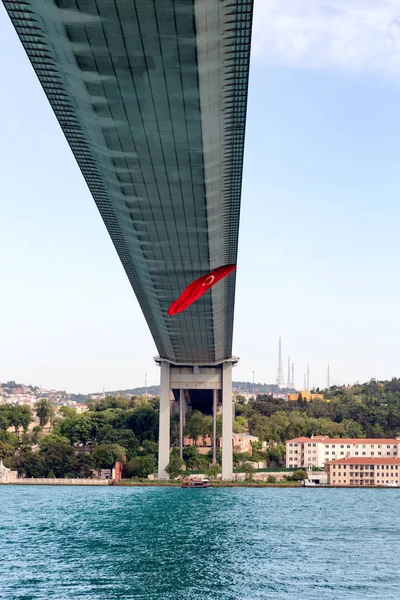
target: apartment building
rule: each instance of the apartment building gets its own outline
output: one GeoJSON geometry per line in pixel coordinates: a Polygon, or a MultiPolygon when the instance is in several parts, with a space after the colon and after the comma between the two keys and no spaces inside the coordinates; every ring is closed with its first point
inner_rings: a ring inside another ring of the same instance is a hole
{"type": "Polygon", "coordinates": [[[381,486],[400,487],[400,458],[388,457],[353,457],[325,462],[325,470],[328,475],[328,483],[333,486],[381,486]]]}
{"type": "Polygon", "coordinates": [[[300,437],[286,441],[286,467],[303,467],[314,466],[323,468],[326,462],[343,458],[356,457],[396,457],[400,456],[400,436],[394,439],[360,439],[338,438],[330,438],[327,436],[314,436],[310,438],[306,437],[300,437]]]}

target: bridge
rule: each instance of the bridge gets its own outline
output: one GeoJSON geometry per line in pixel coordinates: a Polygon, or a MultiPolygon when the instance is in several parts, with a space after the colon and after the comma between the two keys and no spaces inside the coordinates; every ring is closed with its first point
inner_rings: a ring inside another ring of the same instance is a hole
{"type": "Polygon", "coordinates": [[[234,271],[184,312],[169,318],[167,308],[193,280],[219,266],[237,263],[237,252],[253,5],[253,0],[2,0],[95,201],[141,307],[158,350],[161,373],[159,457],[159,478],[168,477],[165,469],[169,461],[170,395],[172,389],[180,410],[181,453],[187,405],[202,406],[214,415],[213,455],[215,460],[216,416],[222,405],[222,478],[232,479],[232,364],[232,342],[235,290],[234,271]]]}

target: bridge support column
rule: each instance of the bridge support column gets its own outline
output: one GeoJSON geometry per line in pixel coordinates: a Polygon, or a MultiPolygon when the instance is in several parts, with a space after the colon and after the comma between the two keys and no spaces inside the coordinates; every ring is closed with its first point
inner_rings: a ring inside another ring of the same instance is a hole
{"type": "Polygon", "coordinates": [[[232,391],[232,362],[225,362],[222,366],[222,418],[223,422],[222,431],[222,480],[232,480],[233,476],[233,449],[232,444],[233,414],[232,391]]]}
{"type": "Polygon", "coordinates": [[[169,474],[165,471],[170,459],[170,364],[165,361],[161,361],[160,365],[161,369],[160,394],[160,406],[159,429],[159,442],[158,465],[158,479],[169,479],[169,474]]]}
{"type": "Polygon", "coordinates": [[[216,464],[216,441],[217,443],[216,428],[217,410],[218,390],[214,388],[213,393],[213,412],[212,410],[213,418],[212,443],[212,463],[216,464]]]}
{"type": "Polygon", "coordinates": [[[184,430],[186,411],[186,404],[185,391],[182,389],[180,389],[179,404],[179,418],[180,440],[180,458],[182,459],[183,455],[184,437],[184,430]]]}

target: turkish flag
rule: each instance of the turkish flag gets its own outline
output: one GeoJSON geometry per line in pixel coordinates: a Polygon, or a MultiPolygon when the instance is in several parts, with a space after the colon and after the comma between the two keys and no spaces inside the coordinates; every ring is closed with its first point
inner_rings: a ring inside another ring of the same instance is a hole
{"type": "Polygon", "coordinates": [[[183,311],[201,296],[210,288],[227,275],[236,269],[236,265],[226,265],[218,268],[202,276],[191,283],[182,293],[177,300],[173,302],[168,310],[168,315],[171,316],[183,311]]]}

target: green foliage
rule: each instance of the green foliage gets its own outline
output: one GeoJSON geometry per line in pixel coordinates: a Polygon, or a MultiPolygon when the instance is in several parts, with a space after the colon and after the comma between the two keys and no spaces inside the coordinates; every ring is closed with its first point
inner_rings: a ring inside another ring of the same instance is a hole
{"type": "Polygon", "coordinates": [[[5,430],[9,428],[7,427],[13,426],[17,435],[18,435],[21,428],[26,432],[32,419],[32,413],[30,408],[25,405],[16,405],[6,404],[0,407],[0,429],[5,430]]]}
{"type": "Polygon", "coordinates": [[[130,460],[125,466],[124,470],[127,477],[134,477],[145,478],[149,475],[155,473],[157,469],[157,465],[155,456],[151,455],[147,455],[143,456],[138,456],[130,460]]]}
{"type": "Polygon", "coordinates": [[[43,427],[49,422],[54,415],[54,410],[49,400],[44,398],[38,401],[35,406],[36,415],[39,418],[40,426],[43,427]]]}
{"type": "Polygon", "coordinates": [[[57,478],[64,477],[66,472],[73,471],[75,464],[75,458],[73,449],[70,445],[68,439],[54,435],[49,435],[41,440],[39,454],[42,460],[43,459],[49,470],[53,471],[57,478]]]}
{"type": "Polygon", "coordinates": [[[255,470],[254,465],[250,462],[245,462],[242,466],[243,470],[245,474],[245,479],[250,480],[252,481],[255,470]]]}
{"type": "Polygon", "coordinates": [[[166,472],[169,474],[171,479],[175,479],[183,473],[182,466],[184,465],[184,461],[179,457],[179,454],[172,452],[170,455],[170,459],[169,463],[166,468],[166,472]]]}
{"type": "Polygon", "coordinates": [[[0,441],[0,459],[4,460],[5,459],[14,455],[15,451],[15,449],[12,445],[5,442],[0,441]]]}
{"type": "Polygon", "coordinates": [[[233,420],[233,432],[236,433],[245,433],[248,429],[248,422],[247,420],[244,416],[240,415],[233,420]]]}
{"type": "Polygon", "coordinates": [[[186,422],[185,430],[185,434],[192,439],[194,444],[196,444],[199,437],[203,435],[204,431],[204,415],[200,411],[194,410],[188,414],[186,422]]]}
{"type": "Polygon", "coordinates": [[[299,481],[301,481],[307,479],[307,472],[301,469],[297,469],[289,478],[288,476],[288,480],[299,481]]]}
{"type": "Polygon", "coordinates": [[[158,443],[151,440],[144,440],[142,444],[142,450],[145,456],[146,455],[151,454],[155,456],[158,455],[158,443]]]}
{"type": "Polygon", "coordinates": [[[126,458],[126,450],[117,444],[101,444],[96,446],[92,452],[91,457],[94,467],[98,469],[108,469],[113,468],[117,461],[121,462],[125,462],[126,458]]]}
{"type": "Polygon", "coordinates": [[[218,476],[221,471],[220,465],[217,463],[213,463],[215,464],[211,464],[205,471],[205,475],[210,479],[213,480],[217,479],[218,476]]]}
{"type": "Polygon", "coordinates": [[[72,417],[72,418],[77,416],[76,410],[70,407],[66,406],[62,406],[61,408],[60,406],[59,412],[62,416],[66,418],[68,417],[72,417]]]}
{"type": "Polygon", "coordinates": [[[197,446],[191,446],[183,448],[183,459],[185,463],[188,470],[201,470],[208,466],[208,460],[207,456],[201,454],[197,446]]]}
{"type": "Polygon", "coordinates": [[[267,483],[275,483],[277,482],[277,478],[275,476],[271,475],[269,475],[267,479],[267,483]]]}

